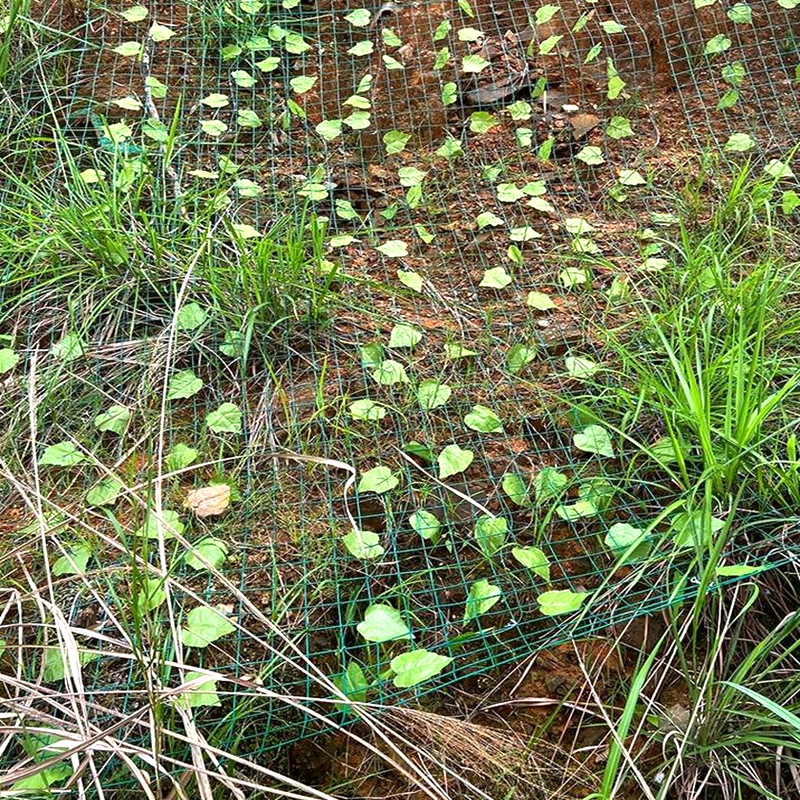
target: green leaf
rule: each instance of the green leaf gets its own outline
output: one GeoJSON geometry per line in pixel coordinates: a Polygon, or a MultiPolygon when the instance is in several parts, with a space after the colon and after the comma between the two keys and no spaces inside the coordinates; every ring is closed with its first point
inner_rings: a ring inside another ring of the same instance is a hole
{"type": "Polygon", "coordinates": [[[255,67],[261,71],[267,73],[272,72],[277,69],[281,62],[280,56],[269,56],[262,60],[255,63],[255,67]]]}
{"type": "Polygon", "coordinates": [[[436,155],[447,159],[448,161],[463,154],[463,149],[460,141],[452,136],[448,136],[443,144],[435,151],[436,155]]]}
{"type": "Polygon", "coordinates": [[[391,360],[383,360],[375,369],[372,373],[374,380],[381,385],[393,385],[400,383],[408,382],[409,380],[403,365],[398,362],[391,360]]]}
{"type": "Polygon", "coordinates": [[[613,116],[605,128],[606,135],[614,139],[620,139],[635,136],[629,119],[621,116],[613,116]]]}
{"type": "Polygon", "coordinates": [[[516,473],[506,473],[503,478],[502,483],[502,489],[512,502],[521,507],[527,508],[532,506],[527,484],[521,476],[516,473]]]}
{"type": "Polygon", "coordinates": [[[498,125],[498,121],[490,112],[480,111],[471,113],[469,120],[469,130],[475,133],[482,134],[487,132],[498,125]]]}
{"type": "Polygon", "coordinates": [[[481,615],[488,612],[502,597],[502,589],[498,586],[490,584],[488,580],[484,578],[475,582],[470,585],[468,596],[466,601],[463,622],[467,623],[481,615]]]}
{"type": "Polygon", "coordinates": [[[429,410],[440,407],[446,404],[451,396],[452,392],[451,388],[447,385],[436,380],[430,379],[421,382],[417,390],[417,399],[421,408],[425,410],[429,410]]]}
{"type": "Polygon", "coordinates": [[[414,531],[422,538],[431,541],[434,545],[439,541],[441,529],[441,525],[439,519],[431,513],[423,509],[419,509],[410,515],[409,519],[409,523],[414,531]]]}
{"type": "Polygon", "coordinates": [[[208,135],[214,137],[218,137],[228,130],[228,125],[220,120],[200,120],[200,126],[203,132],[208,135]]]}
{"type": "Polygon", "coordinates": [[[144,20],[148,15],[148,9],[141,5],[137,5],[120,12],[120,15],[127,21],[133,23],[144,20]]]}
{"type": "Polygon", "coordinates": [[[399,482],[399,478],[389,467],[381,466],[377,466],[363,473],[357,487],[357,492],[367,492],[371,491],[377,494],[381,494],[391,490],[398,486],[399,482]]]}
{"type": "Polygon", "coordinates": [[[171,38],[176,35],[175,31],[166,26],[157,23],[153,23],[148,34],[153,41],[158,43],[169,40],[171,38]]]}
{"type": "Polygon", "coordinates": [[[580,267],[568,267],[559,272],[559,278],[562,284],[565,288],[570,289],[576,288],[584,285],[588,283],[588,278],[586,270],[580,267]]]}
{"type": "Polygon", "coordinates": [[[371,12],[364,8],[355,9],[343,18],[355,27],[364,27],[370,24],[371,17],[371,12]]]}
{"type": "Polygon", "coordinates": [[[164,581],[160,578],[145,578],[141,585],[136,585],[133,592],[132,599],[137,609],[140,614],[146,614],[157,609],[166,601],[166,593],[164,589],[164,581]]]}
{"type": "Polygon", "coordinates": [[[725,527],[724,521],[709,515],[702,510],[680,512],[671,520],[670,531],[674,544],[678,547],[695,547],[703,549],[709,549],[714,535],[725,527]]]}
{"type": "Polygon", "coordinates": [[[471,450],[461,449],[457,444],[452,444],[445,447],[439,454],[437,458],[437,462],[439,466],[439,474],[440,480],[463,472],[470,466],[474,459],[474,454],[471,450]]]}
{"type": "Polygon", "coordinates": [[[592,376],[599,370],[599,365],[591,359],[587,357],[571,356],[565,357],[565,365],[568,376],[577,379],[584,379],[592,376]]]}
{"type": "Polygon", "coordinates": [[[148,510],[144,523],[136,530],[135,535],[151,539],[155,539],[159,537],[159,530],[163,531],[163,539],[170,539],[175,537],[173,536],[182,534],[185,528],[176,511],[170,510],[162,510],[161,519],[161,524],[154,511],[148,510]]]}
{"type": "Polygon", "coordinates": [[[620,96],[627,83],[621,79],[618,72],[610,58],[606,58],[606,70],[608,79],[607,98],[611,100],[615,99],[620,96]]]}
{"type": "Polygon", "coordinates": [[[735,23],[742,23],[746,24],[752,22],[752,10],[750,6],[740,1],[728,9],[727,16],[735,23]]]}
{"type": "Polygon", "coordinates": [[[382,39],[385,46],[390,47],[400,47],[403,43],[393,29],[389,28],[383,28],[381,31],[382,39]]]}
{"type": "Polygon", "coordinates": [[[596,517],[599,511],[594,502],[587,500],[579,500],[572,504],[557,506],[556,511],[557,515],[562,519],[570,522],[586,518],[596,517]]]}
{"type": "Polygon", "coordinates": [[[350,554],[358,559],[367,560],[379,558],[384,554],[385,550],[381,544],[378,534],[372,531],[355,530],[355,529],[342,537],[342,542],[350,554]]]}
{"type": "Polygon", "coordinates": [[[191,465],[198,457],[199,451],[182,443],[177,443],[167,455],[165,459],[165,469],[169,472],[174,472],[185,468],[191,465]]]}
{"type": "Polygon", "coordinates": [[[535,348],[519,343],[512,346],[508,351],[506,355],[506,363],[509,370],[512,374],[517,374],[528,364],[535,359],[537,352],[535,348]]]}
{"type": "Polygon", "coordinates": [[[184,370],[175,374],[171,377],[168,385],[167,399],[185,399],[191,397],[199,392],[203,386],[203,381],[194,374],[193,370],[184,370]]]}
{"type": "Polygon", "coordinates": [[[418,329],[406,324],[401,323],[395,325],[391,331],[388,347],[393,349],[404,348],[410,349],[416,346],[423,338],[423,333],[418,329]]]}
{"type": "Polygon", "coordinates": [[[142,51],[142,44],[136,41],[127,41],[111,49],[114,52],[124,57],[137,57],[141,55],[142,51]]]}
{"type": "Polygon", "coordinates": [[[406,257],[408,254],[408,246],[406,242],[399,240],[391,240],[376,248],[376,249],[388,257],[406,257]]]}
{"type": "Polygon", "coordinates": [[[736,89],[731,89],[724,93],[719,100],[716,107],[717,110],[722,110],[733,107],[738,102],[740,95],[739,91],[736,89]]]}
{"type": "Polygon", "coordinates": [[[84,455],[74,443],[65,441],[47,447],[39,458],[37,463],[41,466],[49,465],[56,466],[74,466],[83,462],[86,460],[84,455]]]}
{"type": "Polygon", "coordinates": [[[539,53],[543,55],[547,55],[554,51],[558,44],[564,37],[563,35],[552,34],[539,43],[539,53]]]}
{"type": "Polygon", "coordinates": [[[311,90],[317,82],[318,78],[315,76],[296,76],[290,79],[289,84],[293,91],[297,94],[303,94],[311,90]]]}
{"type": "Polygon", "coordinates": [[[587,592],[575,592],[568,590],[551,590],[543,593],[536,598],[540,608],[541,613],[548,616],[553,616],[571,613],[579,609],[589,593],[587,592]]]}
{"type": "Polygon", "coordinates": [[[616,488],[610,481],[600,475],[586,479],[579,488],[579,498],[590,502],[600,511],[608,509],[616,493],[616,488]]]}
{"type": "Polygon", "coordinates": [[[86,503],[90,506],[98,506],[113,505],[116,501],[123,487],[119,480],[111,476],[107,476],[100,480],[98,483],[88,490],[85,496],[86,503]]]}
{"type": "Polygon", "coordinates": [[[478,54],[471,54],[463,56],[461,70],[465,73],[479,73],[489,66],[490,62],[478,54]]]}
{"type": "Polygon", "coordinates": [[[541,504],[550,499],[556,499],[560,497],[564,491],[568,483],[568,476],[553,467],[543,467],[536,475],[534,479],[534,487],[537,503],[541,504]]]}
{"type": "Polygon", "coordinates": [[[487,226],[499,226],[503,224],[503,219],[493,213],[494,212],[487,211],[479,214],[476,218],[476,223],[480,231],[487,226]]]}
{"type": "Polygon", "coordinates": [[[404,64],[403,64],[392,56],[383,54],[382,60],[387,70],[404,70],[405,68],[404,64]]]}
{"type": "Polygon", "coordinates": [[[445,356],[450,359],[455,360],[475,356],[479,354],[477,352],[457,343],[445,343],[444,348],[445,356]]]}
{"type": "MultiPolygon", "coordinates": [[[[43,680],[46,682],[57,682],[65,679],[68,671],[72,673],[71,662],[66,661],[64,651],[59,647],[45,647],[43,655],[43,680]]],[[[78,649],[78,659],[81,666],[85,665],[99,659],[101,656],[97,653],[91,653],[82,649],[78,649]]],[[[71,675],[73,678],[78,676],[71,675]]]]}
{"type": "Polygon", "coordinates": [[[401,167],[398,171],[400,185],[406,188],[421,185],[427,173],[414,167],[401,167]]]}
{"type": "Polygon", "coordinates": [[[484,433],[504,433],[502,422],[498,415],[489,408],[482,405],[474,405],[471,411],[466,414],[464,418],[464,424],[469,428],[476,431],[484,433]]]}
{"type": "Polygon", "coordinates": [[[630,548],[636,548],[630,553],[631,557],[636,557],[644,555],[643,548],[639,547],[643,542],[645,535],[644,531],[627,523],[616,523],[610,527],[605,537],[604,542],[607,547],[613,551],[616,556],[622,555],[630,548]]]}
{"type": "Polygon", "coordinates": [[[205,563],[201,560],[200,556],[208,562],[213,568],[220,569],[224,564],[228,555],[228,545],[222,540],[211,536],[207,536],[195,543],[192,550],[187,551],[184,556],[184,560],[187,565],[196,570],[203,570],[208,569],[205,563]]]}
{"type": "Polygon", "coordinates": [[[387,411],[385,407],[369,399],[364,398],[355,401],[349,405],[349,413],[355,419],[366,421],[378,421],[386,417],[387,411]]]}
{"type": "Polygon", "coordinates": [[[216,109],[222,108],[229,105],[229,99],[227,95],[218,93],[212,93],[198,101],[203,105],[209,108],[216,109]]]}
{"type": "Polygon", "coordinates": [[[243,88],[251,88],[256,84],[256,80],[247,70],[236,70],[231,73],[231,76],[237,85],[243,88]]]}
{"type": "Polygon", "coordinates": [[[257,128],[263,123],[257,113],[251,109],[238,109],[236,120],[241,127],[248,128],[257,128]]]}
{"type": "Polygon", "coordinates": [[[479,286],[490,288],[501,289],[509,285],[513,280],[504,267],[501,266],[485,270],[479,286]]]}
{"type": "Polygon", "coordinates": [[[423,649],[419,649],[396,656],[390,663],[391,669],[396,673],[392,683],[398,688],[407,688],[423,682],[439,674],[452,662],[452,658],[433,653],[423,649]]]}
{"type": "Polygon", "coordinates": [[[416,272],[413,271],[397,270],[397,276],[401,283],[416,292],[421,293],[423,285],[423,278],[416,272]]]}
{"type": "Polygon", "coordinates": [[[188,671],[185,675],[185,683],[195,682],[191,689],[186,690],[175,698],[175,706],[186,709],[206,707],[221,707],[221,701],[216,691],[216,680],[200,672],[188,671]]]}
{"type": "Polygon", "coordinates": [[[740,564],[742,565],[727,565],[717,566],[715,570],[715,574],[720,577],[742,577],[761,572],[766,568],[762,566],[740,564]]]}
{"type": "Polygon", "coordinates": [[[15,781],[10,787],[13,795],[39,797],[50,797],[62,793],[51,791],[55,786],[65,781],[73,775],[74,771],[70,763],[57,763],[52,766],[42,769],[26,777],[15,781]]]}
{"type": "Polygon", "coordinates": [[[599,425],[589,425],[580,432],[575,434],[573,438],[574,445],[580,450],[584,452],[600,455],[611,458],[614,456],[614,452],[610,437],[606,429],[599,425]]]}
{"type": "Polygon", "coordinates": [[[219,607],[200,606],[193,609],[187,615],[186,622],[180,633],[182,642],[186,647],[203,648],[223,637],[235,632],[236,628],[226,617],[219,607]]]}
{"type": "Polygon", "coordinates": [[[503,517],[496,517],[485,515],[480,515],[476,521],[474,533],[477,542],[481,550],[486,557],[490,558],[499,550],[504,546],[508,529],[508,521],[503,517]]]}
{"type": "Polygon", "coordinates": [[[152,119],[146,119],[142,125],[142,134],[157,142],[162,143],[167,141],[169,137],[169,132],[166,126],[160,121],[152,119]]]}
{"type": "Polygon", "coordinates": [[[603,47],[602,43],[598,42],[589,49],[583,63],[588,64],[594,61],[599,55],[603,47]]]}
{"type": "Polygon", "coordinates": [[[453,82],[447,82],[443,84],[441,95],[441,101],[444,106],[452,105],[457,101],[457,85],[453,82]]]}
{"type": "Polygon", "coordinates": [[[725,152],[745,152],[751,149],[755,146],[755,142],[752,137],[745,133],[735,133],[730,136],[723,148],[725,152]]]}
{"type": "Polygon", "coordinates": [[[776,159],[772,159],[767,165],[764,170],[765,174],[778,180],[783,179],[792,179],[796,176],[788,164],[776,159]]]}
{"type": "Polygon", "coordinates": [[[411,135],[402,132],[398,130],[390,130],[383,135],[383,140],[387,154],[395,154],[403,151],[411,138],[411,135]]]}
{"type": "Polygon", "coordinates": [[[67,333],[62,339],[51,347],[50,352],[57,359],[65,363],[69,363],[78,359],[85,355],[88,348],[85,342],[78,334],[72,333],[67,333]]]}
{"type": "Polygon", "coordinates": [[[0,351],[0,374],[7,372],[14,368],[20,359],[19,355],[13,350],[9,348],[2,348],[0,351]]]}
{"type": "Polygon", "coordinates": [[[723,34],[719,34],[707,41],[704,50],[704,55],[713,55],[722,53],[731,48],[732,40],[723,34]]]}
{"type": "Polygon", "coordinates": [[[434,42],[439,41],[446,38],[451,29],[451,24],[449,20],[445,19],[440,22],[435,31],[432,38],[434,42]]]}
{"type": "Polygon", "coordinates": [[[332,141],[342,134],[342,119],[335,119],[333,120],[325,120],[319,123],[315,126],[315,130],[321,137],[327,141],[332,141]]]}
{"type": "Polygon", "coordinates": [[[342,693],[349,699],[355,702],[363,703],[367,701],[367,690],[371,687],[360,665],[355,661],[351,661],[348,665],[346,671],[341,675],[334,678],[334,682],[342,693]]]}
{"type": "Polygon", "coordinates": [[[52,565],[52,572],[54,576],[71,575],[78,575],[83,574],[86,570],[88,563],[92,556],[92,549],[87,545],[83,544],[79,544],[68,548],[66,554],[58,558],[52,565]]]}
{"type": "Polygon", "coordinates": [[[625,31],[625,26],[621,24],[615,20],[607,20],[599,22],[605,33],[612,35],[617,33],[621,33],[625,31]]]}
{"type": "Polygon", "coordinates": [[[238,434],[242,432],[242,413],[236,404],[225,402],[220,405],[217,409],[207,414],[205,419],[206,425],[210,430],[216,433],[229,433],[238,434]]]}
{"type": "Polygon", "coordinates": [[[382,643],[399,639],[413,638],[410,628],[398,610],[387,604],[377,603],[369,606],[365,611],[364,620],[357,625],[357,630],[365,640],[375,643],[382,643]]]}
{"type": "Polygon", "coordinates": [[[176,326],[178,330],[191,331],[196,329],[202,325],[206,320],[208,316],[205,310],[198,304],[194,302],[187,304],[180,309],[177,315],[176,326]]]}
{"type": "Polygon", "coordinates": [[[782,193],[781,202],[781,209],[785,215],[792,214],[800,205],[800,195],[793,190],[789,190],[782,193]]]}
{"type": "Polygon", "coordinates": [[[550,297],[550,296],[545,293],[537,291],[532,291],[527,294],[526,305],[540,311],[544,311],[553,309],[557,307],[550,297]]]}
{"type": "Polygon", "coordinates": [[[548,3],[538,8],[535,13],[535,21],[536,25],[542,25],[548,22],[561,10],[561,6],[550,4],[548,3]]]}
{"type": "Polygon", "coordinates": [[[124,434],[131,417],[131,411],[124,406],[114,405],[94,418],[94,426],[99,430],[103,432],[112,432],[121,436],[124,434]]]}
{"type": "Polygon", "coordinates": [[[537,547],[530,546],[526,547],[514,547],[512,550],[512,556],[521,564],[546,582],[550,582],[550,563],[543,550],[537,547]]]}
{"type": "Polygon", "coordinates": [[[586,145],[577,153],[576,158],[589,165],[599,165],[605,163],[605,159],[601,148],[596,146],[586,145]]]}

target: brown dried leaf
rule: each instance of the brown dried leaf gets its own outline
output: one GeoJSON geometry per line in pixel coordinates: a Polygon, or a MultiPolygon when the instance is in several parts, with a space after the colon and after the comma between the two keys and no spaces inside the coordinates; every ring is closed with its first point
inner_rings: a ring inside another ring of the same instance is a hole
{"type": "Polygon", "coordinates": [[[221,515],[230,506],[231,488],[228,484],[215,484],[210,486],[202,487],[188,492],[185,505],[194,512],[198,517],[203,518],[221,515]]]}

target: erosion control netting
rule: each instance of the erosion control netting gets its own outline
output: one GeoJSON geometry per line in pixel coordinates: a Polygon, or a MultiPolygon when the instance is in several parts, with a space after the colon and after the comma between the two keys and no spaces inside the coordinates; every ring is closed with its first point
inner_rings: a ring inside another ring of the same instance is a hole
{"type": "MultiPolygon", "coordinates": [[[[68,325],[32,314],[29,331],[14,334],[42,370],[59,358],[49,347],[75,328],[86,343],[48,388],[74,399],[98,385],[147,429],[158,425],[158,379],[190,368],[205,386],[190,397],[171,400],[165,451],[186,443],[218,466],[185,473],[166,489],[165,506],[179,509],[186,492],[222,475],[237,485],[224,517],[182,518],[190,542],[217,535],[229,549],[223,571],[253,607],[215,580],[178,562],[173,602],[179,618],[201,598],[222,605],[261,642],[238,631],[189,653],[190,662],[218,672],[219,707],[198,701],[198,714],[220,743],[246,755],[320,729],[313,719],[268,696],[243,701],[233,678],[258,678],[265,690],[281,695],[322,698],[327,694],[302,671],[265,652],[264,641],[302,662],[256,612],[274,622],[323,674],[343,680],[352,696],[382,702],[478,676],[546,647],[622,624],[695,592],[691,521],[680,536],[652,529],[649,555],[618,565],[631,526],[645,528],[674,499],[659,489],[659,466],[603,437],[585,401],[607,355],[595,328],[624,320],[624,283],[665,255],[634,234],[649,226],[667,237],[674,218],[670,180],[690,147],[755,158],[777,174],[800,126],[798,82],[800,10],[792,0],[744,3],[494,2],[387,3],[380,7],[295,3],[293,9],[244,0],[238,3],[151,3],[146,17],[132,5],[36,4],[19,12],[20,48],[60,49],[55,72],[14,99],[57,129],[76,161],[84,191],[124,190],[149,170],[154,191],[178,208],[188,197],[213,205],[216,235],[243,253],[285,215],[325,216],[325,269],[337,268],[332,325],[278,336],[268,368],[240,365],[238,332],[207,334],[215,313],[200,269],[189,283],[184,305],[199,303],[201,320],[184,319],[170,362],[164,362],[170,313],[119,320],[126,342],[107,342],[74,308],[68,325]],[[244,411],[243,434],[237,420],[209,431],[205,414],[230,401],[244,411]],[[550,602],[585,604],[570,615],[544,615],[537,598],[551,589],[550,602]],[[391,643],[371,644],[357,626],[377,606],[376,638],[393,633],[391,643]],[[392,658],[416,649],[440,656],[406,667],[392,658]],[[276,451],[328,460],[290,460],[276,451]],[[452,474],[437,459],[446,447],[452,474]]],[[[129,465],[137,445],[87,439],[71,414],[54,409],[38,433],[43,446],[75,435],[107,465],[129,465]]],[[[136,661],[105,658],[85,666],[84,682],[100,698],[125,695],[142,681],[136,661]]],[[[45,488],[101,533],[108,520],[68,500],[104,475],[93,469],[71,480],[44,474],[45,488]]],[[[84,579],[63,579],[64,612],[79,627],[103,630],[103,609],[88,600],[84,579]]],[[[764,539],[745,530],[733,542],[729,563],[769,561],[770,549],[735,550],[764,539]]],[[[130,534],[142,523],[134,504],[116,517],[130,534]]],[[[40,184],[60,193],[63,172],[43,167],[40,184]]],[[[340,709],[319,705],[318,712],[342,719],[340,709]]]]}

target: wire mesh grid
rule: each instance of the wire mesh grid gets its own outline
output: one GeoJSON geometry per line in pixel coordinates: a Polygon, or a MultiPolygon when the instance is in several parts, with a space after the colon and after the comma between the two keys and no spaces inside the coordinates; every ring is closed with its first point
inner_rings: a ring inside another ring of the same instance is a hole
{"type": "MultiPolygon", "coordinates": [[[[745,134],[758,159],[780,158],[794,142],[800,110],[797,81],[800,12],[792,2],[599,3],[393,3],[364,10],[335,2],[284,7],[244,0],[233,3],[152,3],[145,18],[129,21],[132,5],[33,4],[20,10],[18,59],[28,58],[34,41],[43,67],[29,85],[8,90],[42,130],[59,132],[89,187],[146,162],[167,205],[192,209],[211,198],[220,231],[239,224],[237,246],[298,210],[325,216],[327,257],[346,271],[331,329],[308,336],[287,334],[259,374],[225,363],[220,372],[217,340],[180,334],[171,369],[194,369],[206,385],[170,419],[168,447],[189,442],[211,460],[234,456],[201,425],[207,411],[235,398],[245,414],[245,456],[233,460],[239,499],[224,518],[224,530],[239,588],[328,676],[339,676],[355,661],[375,681],[368,698],[381,703],[424,693],[519,660],[542,648],[597,633],[690,596],[698,589],[670,559],[618,567],[607,536],[615,523],[640,524],[657,516],[669,502],[654,482],[628,483],[619,471],[576,451],[573,436],[584,424],[565,398],[581,403],[588,390],[565,369],[565,356],[605,360],[594,296],[572,291],[561,270],[570,266],[602,288],[641,259],[635,230],[669,218],[668,188],[674,161],[688,145],[736,150],[745,134]],[[513,558],[510,545],[542,549],[553,588],[597,594],[590,613],[569,624],[537,613],[542,576],[513,558]],[[262,453],[279,449],[332,459],[365,470],[389,465],[399,486],[384,495],[346,490],[347,475],[322,464],[288,463],[262,453]],[[404,649],[422,648],[454,659],[439,677],[408,693],[388,680],[390,659],[404,649]],[[567,480],[560,500],[540,508],[517,504],[500,488],[505,475],[534,476],[546,468],[561,470],[567,480]],[[367,644],[356,632],[365,608],[380,602],[400,610],[410,629],[400,644],[367,644]],[[410,379],[389,386],[375,380],[375,345],[384,346],[398,322],[423,334],[416,346],[384,349],[410,379]],[[384,552],[375,559],[356,559],[342,544],[351,513],[360,530],[376,534],[384,552]],[[442,484],[428,457],[452,444],[472,452],[471,465],[442,484]],[[469,587],[482,578],[498,589],[499,599],[486,613],[464,623],[469,587]],[[425,379],[458,388],[445,408],[421,409],[415,391],[425,379]],[[497,555],[475,532],[482,512],[507,521],[497,555]],[[503,429],[481,434],[463,423],[475,404],[492,407],[503,429]],[[358,398],[378,401],[390,412],[378,421],[351,420],[344,409],[358,398]],[[419,508],[434,513],[443,528],[439,539],[422,539],[408,519],[419,508]],[[556,509],[594,492],[603,514],[562,518],[556,509]],[[542,291],[556,303],[547,318],[525,306],[528,291],[542,291]],[[486,285],[486,271],[505,263],[515,282],[501,290],[486,285]],[[398,270],[419,279],[419,292],[398,283],[398,270]],[[448,346],[475,351],[463,358],[447,358],[448,346]]],[[[127,319],[131,351],[93,331],[88,373],[60,375],[47,390],[89,394],[99,386],[152,423],[156,414],[142,399],[162,374],[142,367],[159,358],[171,308],[145,321],[127,319]]],[[[275,698],[244,698],[222,689],[225,714],[207,713],[220,741],[252,753],[319,730],[318,723],[275,698]],[[269,734],[248,727],[245,703],[270,714],[269,734]]],[[[320,698],[321,690],[306,674],[238,634],[193,655],[198,665],[237,679],[254,676],[275,695],[320,698]]],[[[99,661],[85,671],[90,692],[137,683],[134,662],[126,673],[99,661]]],[[[227,604],[231,597],[213,579],[180,566],[181,580],[210,602],[227,604]]],[[[63,328],[48,325],[32,319],[27,350],[43,354],[63,328]]],[[[48,411],[47,430],[77,431],[67,402],[48,411]]],[[[64,174],[47,157],[40,170],[42,186],[57,194],[64,174]]],[[[162,235],[179,234],[184,219],[179,212],[158,222],[162,235]]],[[[762,554],[744,533],[728,556],[762,554]]],[[[167,496],[177,504],[195,475],[174,481],[167,496]]],[[[213,535],[216,524],[195,520],[189,538],[213,535]]],[[[233,610],[243,628],[260,627],[244,607],[233,610]]],[[[53,482],[53,496],[71,497],[77,485],[53,482]]],[[[125,453],[120,443],[97,457],[119,460],[125,453]]],[[[86,615],[78,593],[69,600],[76,619],[86,615]]],[[[279,651],[287,647],[268,629],[262,633],[279,651]]],[[[343,711],[327,704],[321,712],[342,720],[343,711]]],[[[191,297],[209,298],[200,282],[191,297]]],[[[653,553],[666,545],[655,531],[653,553]]]]}

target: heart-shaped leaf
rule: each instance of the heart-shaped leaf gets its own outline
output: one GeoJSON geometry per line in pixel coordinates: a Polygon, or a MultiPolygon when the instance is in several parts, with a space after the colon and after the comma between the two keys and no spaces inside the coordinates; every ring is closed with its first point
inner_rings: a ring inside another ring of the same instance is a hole
{"type": "Polygon", "coordinates": [[[167,399],[185,399],[193,396],[199,392],[203,386],[203,381],[194,374],[193,370],[183,370],[173,375],[169,381],[167,395],[167,399]]]}
{"type": "Polygon", "coordinates": [[[484,555],[490,558],[505,544],[508,527],[507,520],[503,517],[494,517],[486,515],[482,515],[477,519],[474,532],[477,541],[480,548],[484,555]]]}
{"type": "Polygon", "coordinates": [[[366,641],[380,643],[413,637],[409,627],[398,610],[387,604],[380,603],[369,606],[365,611],[364,620],[357,625],[357,630],[366,641]]]}
{"type": "Polygon", "coordinates": [[[479,286],[489,288],[501,289],[509,285],[513,280],[504,267],[501,266],[485,270],[479,286]]]}
{"type": "Polygon", "coordinates": [[[234,632],[236,628],[226,617],[224,611],[217,607],[200,606],[191,610],[187,616],[185,625],[181,630],[181,642],[188,647],[203,648],[226,635],[234,632]]]}
{"type": "Polygon", "coordinates": [[[81,463],[86,460],[84,455],[74,443],[70,442],[61,442],[47,447],[39,458],[37,463],[41,466],[47,465],[58,466],[74,466],[81,463]]]}
{"type": "Polygon", "coordinates": [[[598,364],[588,357],[570,356],[565,358],[565,364],[567,372],[570,378],[583,379],[588,378],[594,375],[599,368],[598,364]]]}
{"type": "Polygon", "coordinates": [[[537,598],[541,613],[548,616],[553,616],[567,614],[578,610],[588,596],[589,592],[574,592],[570,590],[552,590],[540,594],[537,598]]]}
{"type": "Polygon", "coordinates": [[[411,349],[422,340],[423,336],[421,331],[409,325],[400,323],[394,326],[391,331],[388,346],[391,348],[406,348],[411,349]]]}
{"type": "Polygon", "coordinates": [[[446,405],[452,394],[452,389],[447,385],[435,380],[426,380],[419,384],[417,391],[417,397],[420,407],[425,410],[429,410],[446,405]]]}
{"type": "Polygon", "coordinates": [[[460,448],[458,445],[453,444],[445,447],[440,453],[437,458],[437,462],[439,466],[439,477],[442,479],[465,471],[470,465],[474,459],[474,453],[470,450],[460,448]]]}
{"type": "Polygon", "coordinates": [[[209,429],[216,433],[229,433],[238,434],[242,432],[242,413],[236,404],[225,402],[220,405],[217,409],[207,414],[206,419],[206,424],[209,429]]]}
{"type": "Polygon", "coordinates": [[[131,416],[129,409],[119,405],[114,405],[94,418],[94,424],[97,429],[104,432],[112,432],[118,435],[123,435],[131,416]]]}
{"type": "Polygon", "coordinates": [[[379,558],[384,554],[385,550],[381,544],[378,534],[372,531],[355,530],[355,529],[342,537],[342,542],[350,554],[359,559],[367,560],[379,558]]]}
{"type": "Polygon", "coordinates": [[[389,467],[381,466],[377,466],[363,473],[357,488],[357,492],[366,492],[370,491],[380,494],[384,493],[398,486],[399,482],[399,478],[389,467]]]}
{"type": "Polygon", "coordinates": [[[216,680],[200,672],[190,671],[185,674],[185,683],[193,683],[192,688],[186,690],[179,694],[175,700],[175,705],[185,709],[221,706],[221,701],[216,691],[216,680]]]}
{"type": "Polygon", "coordinates": [[[387,409],[383,406],[369,399],[366,398],[355,401],[349,405],[348,409],[351,416],[355,419],[367,421],[378,421],[384,418],[387,413],[387,409]]]}
{"type": "Polygon", "coordinates": [[[610,437],[606,429],[599,425],[589,425],[580,432],[575,434],[573,438],[574,445],[580,450],[584,452],[600,455],[611,458],[614,456],[614,452],[610,437]]]}
{"type": "Polygon", "coordinates": [[[184,556],[184,562],[195,570],[209,569],[201,558],[208,562],[214,568],[219,569],[223,566],[228,555],[228,548],[225,542],[217,538],[209,536],[200,540],[193,545],[193,550],[187,552],[184,556]]]}
{"type": "Polygon", "coordinates": [[[503,433],[504,429],[501,420],[497,414],[487,407],[482,405],[475,405],[470,412],[465,415],[464,420],[465,425],[469,428],[476,431],[486,433],[503,433]]]}
{"type": "Polygon", "coordinates": [[[89,561],[92,556],[92,550],[87,544],[78,544],[67,549],[67,553],[56,560],[52,565],[53,576],[72,575],[84,574],[89,561]]]}
{"type": "Polygon", "coordinates": [[[548,295],[542,292],[532,291],[527,294],[526,305],[540,311],[544,311],[556,308],[556,305],[548,295]]]}
{"type": "Polygon", "coordinates": [[[423,509],[419,509],[409,516],[409,523],[414,531],[422,538],[431,541],[433,544],[437,543],[440,537],[441,525],[439,519],[431,513],[423,509]]]}
{"type": "Polygon", "coordinates": [[[502,597],[502,589],[498,586],[490,584],[488,580],[484,578],[475,582],[470,585],[469,591],[465,607],[463,622],[467,623],[490,610],[502,597]]]}
{"type": "Polygon", "coordinates": [[[512,554],[517,561],[548,583],[550,580],[550,563],[544,551],[537,547],[531,546],[526,547],[513,547],[512,554]]]}
{"type": "Polygon", "coordinates": [[[506,473],[502,482],[502,489],[512,502],[521,507],[529,507],[532,505],[527,485],[521,476],[515,473],[506,473]]]}
{"type": "Polygon", "coordinates": [[[144,523],[136,530],[136,535],[151,539],[157,539],[161,530],[164,539],[174,538],[175,534],[182,534],[184,530],[184,525],[175,511],[171,510],[163,510],[161,516],[161,523],[153,510],[147,512],[144,523]]]}
{"type": "Polygon", "coordinates": [[[165,459],[165,469],[169,472],[175,472],[191,465],[198,457],[199,451],[182,443],[177,443],[167,455],[165,459]]]}
{"type": "Polygon", "coordinates": [[[538,503],[542,503],[549,499],[553,499],[557,498],[562,494],[568,483],[568,476],[553,467],[544,467],[535,476],[534,481],[535,495],[538,503]]]}
{"type": "Polygon", "coordinates": [[[381,385],[392,385],[409,381],[404,366],[398,362],[391,360],[383,360],[372,373],[372,377],[381,385]]]}
{"type": "Polygon", "coordinates": [[[116,501],[123,487],[121,483],[114,477],[108,476],[100,480],[97,484],[87,491],[85,498],[87,505],[92,506],[98,506],[113,505],[116,501]]]}
{"type": "Polygon", "coordinates": [[[452,658],[433,653],[426,650],[420,649],[396,656],[390,663],[391,669],[396,673],[393,682],[396,688],[405,688],[417,685],[439,674],[452,662],[452,658]]]}

